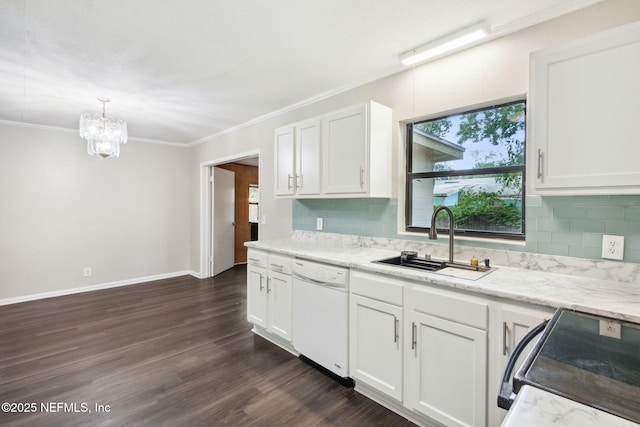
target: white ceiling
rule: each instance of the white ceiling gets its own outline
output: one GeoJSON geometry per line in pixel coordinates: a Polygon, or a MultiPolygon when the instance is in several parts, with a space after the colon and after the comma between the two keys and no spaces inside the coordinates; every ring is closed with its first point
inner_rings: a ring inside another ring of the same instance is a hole
{"type": "Polygon", "coordinates": [[[400,71],[399,54],[481,20],[486,21],[495,34],[504,34],[563,14],[594,3],[599,0],[164,0],[1,0],[0,5],[0,120],[75,129],[80,112],[100,113],[101,106],[95,97],[106,96],[113,100],[107,107],[107,116],[127,120],[130,138],[184,144],[192,144],[268,114],[317,97],[400,71]]]}

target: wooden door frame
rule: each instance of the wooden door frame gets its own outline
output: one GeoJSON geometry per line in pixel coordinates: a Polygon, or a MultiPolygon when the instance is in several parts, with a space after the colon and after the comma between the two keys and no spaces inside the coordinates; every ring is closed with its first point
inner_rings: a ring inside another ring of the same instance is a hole
{"type": "MultiPolygon", "coordinates": [[[[258,157],[259,166],[259,170],[262,169],[262,160],[260,154],[260,150],[257,149],[237,154],[212,160],[201,162],[199,167],[200,171],[200,226],[199,230],[200,242],[200,265],[199,278],[206,278],[211,277],[211,271],[210,264],[208,260],[209,255],[209,251],[208,247],[211,233],[211,193],[209,190],[209,185],[210,167],[254,157],[258,157]]],[[[258,232],[260,236],[260,228],[258,232]]]]}

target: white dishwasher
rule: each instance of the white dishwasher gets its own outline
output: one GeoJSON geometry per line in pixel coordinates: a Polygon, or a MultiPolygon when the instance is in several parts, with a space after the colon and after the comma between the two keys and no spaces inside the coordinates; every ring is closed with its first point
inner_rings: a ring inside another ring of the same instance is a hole
{"type": "Polygon", "coordinates": [[[348,377],[348,269],[300,259],[295,259],[292,267],[293,279],[293,344],[297,351],[309,359],[338,375],[344,377],[348,377]]]}

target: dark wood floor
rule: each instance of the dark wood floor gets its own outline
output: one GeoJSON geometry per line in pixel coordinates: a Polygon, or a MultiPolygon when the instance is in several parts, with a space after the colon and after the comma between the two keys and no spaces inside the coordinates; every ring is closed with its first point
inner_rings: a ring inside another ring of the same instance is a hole
{"type": "Polygon", "coordinates": [[[211,279],[200,280],[188,276],[105,290],[34,301],[0,307],[0,402],[11,402],[20,413],[0,412],[0,425],[33,426],[229,425],[292,426],[399,426],[412,424],[329,377],[276,346],[253,334],[246,320],[246,268],[240,266],[211,279]],[[103,411],[96,411],[96,405],[102,405],[103,411]]]}

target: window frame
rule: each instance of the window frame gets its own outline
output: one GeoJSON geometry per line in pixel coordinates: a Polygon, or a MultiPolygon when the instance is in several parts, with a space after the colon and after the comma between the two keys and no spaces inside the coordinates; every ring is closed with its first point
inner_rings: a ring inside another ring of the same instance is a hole
{"type": "MultiPolygon", "coordinates": [[[[454,228],[454,236],[464,236],[488,239],[496,239],[520,241],[525,241],[526,235],[526,174],[527,146],[528,142],[527,135],[527,104],[526,99],[520,99],[507,102],[497,103],[479,108],[470,109],[431,118],[419,121],[413,121],[406,124],[405,151],[405,210],[404,227],[406,232],[427,234],[431,227],[420,227],[410,225],[412,221],[413,201],[413,180],[447,177],[458,177],[474,175],[485,175],[520,172],[522,177],[522,194],[521,233],[511,233],[494,231],[467,230],[454,228]],[[487,168],[470,169],[446,171],[412,172],[413,160],[413,128],[415,124],[443,119],[457,115],[474,113],[520,103],[524,104],[524,131],[525,135],[523,151],[523,164],[519,166],[503,166],[487,168]]],[[[438,233],[447,233],[448,229],[437,228],[438,233]]]]}

